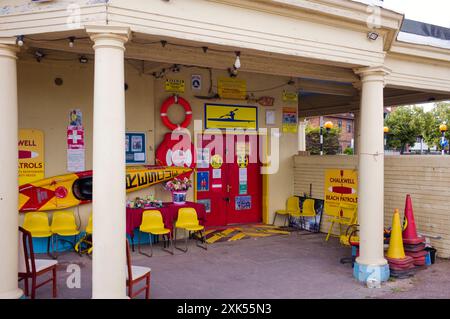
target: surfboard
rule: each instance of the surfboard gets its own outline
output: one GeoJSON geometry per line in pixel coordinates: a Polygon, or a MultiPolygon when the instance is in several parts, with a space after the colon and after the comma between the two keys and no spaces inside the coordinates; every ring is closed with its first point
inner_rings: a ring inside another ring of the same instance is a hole
{"type": "MultiPolygon", "coordinates": [[[[68,208],[92,202],[92,170],[51,177],[19,186],[19,212],[38,211],[44,211],[62,209],[68,208]]],[[[126,172],[126,192],[132,192],[160,183],[170,180],[180,175],[190,172],[191,168],[182,167],[146,166],[135,166],[127,167],[126,172]]]]}

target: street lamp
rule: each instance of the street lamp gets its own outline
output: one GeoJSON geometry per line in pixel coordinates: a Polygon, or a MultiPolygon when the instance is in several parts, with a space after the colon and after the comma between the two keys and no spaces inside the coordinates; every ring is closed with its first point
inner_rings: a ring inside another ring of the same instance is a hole
{"type": "Polygon", "coordinates": [[[386,151],[387,147],[387,136],[389,132],[389,127],[385,126],[384,126],[383,130],[384,134],[384,148],[386,151]]]}
{"type": "Polygon", "coordinates": [[[320,155],[323,155],[323,127],[325,127],[327,134],[333,127],[333,123],[331,121],[327,121],[324,125],[320,127],[320,155]]]}
{"type": "Polygon", "coordinates": [[[442,155],[445,155],[445,146],[448,144],[445,138],[445,134],[448,129],[446,122],[443,122],[439,127],[439,129],[442,135],[440,145],[441,143],[442,151],[442,155]]]}

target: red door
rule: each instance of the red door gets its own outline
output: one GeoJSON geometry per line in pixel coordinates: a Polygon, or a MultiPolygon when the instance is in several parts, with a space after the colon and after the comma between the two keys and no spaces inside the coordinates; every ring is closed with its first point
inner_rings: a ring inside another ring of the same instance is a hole
{"type": "Polygon", "coordinates": [[[260,163],[258,153],[258,135],[221,135],[202,135],[197,146],[197,172],[196,177],[197,201],[206,204],[208,214],[207,221],[207,226],[219,226],[232,224],[260,222],[262,218],[262,178],[260,172],[260,163]]]}

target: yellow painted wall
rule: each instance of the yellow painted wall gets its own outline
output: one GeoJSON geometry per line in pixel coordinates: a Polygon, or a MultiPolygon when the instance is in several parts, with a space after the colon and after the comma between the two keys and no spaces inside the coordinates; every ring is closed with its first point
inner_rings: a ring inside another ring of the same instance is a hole
{"type": "MultiPolygon", "coordinates": [[[[448,198],[450,198],[450,190],[448,186],[450,179],[450,162],[440,156],[385,156],[385,190],[384,201],[385,227],[391,227],[393,209],[398,208],[403,216],[406,194],[410,194],[412,199],[416,225],[419,232],[435,236],[441,236],[442,239],[431,239],[432,245],[437,248],[439,257],[450,258],[450,210],[448,204],[448,198]]],[[[324,195],[324,178],[325,170],[334,168],[349,169],[357,169],[358,164],[357,156],[295,156],[294,160],[295,164],[295,178],[294,187],[296,195],[309,194],[309,185],[312,184],[312,197],[322,199],[324,195]]],[[[321,228],[321,232],[328,232],[328,224],[323,217],[321,228]]],[[[335,225],[335,234],[339,230],[335,225]]]]}
{"type": "MultiPolygon", "coordinates": [[[[34,128],[44,130],[45,142],[46,177],[67,173],[66,166],[66,132],[70,109],[80,108],[83,113],[83,124],[85,128],[86,162],[86,169],[92,169],[93,62],[83,65],[75,61],[66,62],[44,61],[40,63],[30,59],[19,59],[18,67],[19,113],[19,128],[34,128]],[[57,86],[53,83],[56,77],[63,78],[63,86],[57,86]]],[[[147,159],[149,164],[153,164],[156,148],[168,130],[160,121],[160,105],[171,94],[164,92],[164,79],[155,80],[149,75],[142,75],[130,64],[126,62],[126,81],[129,87],[126,93],[126,121],[127,131],[145,131],[147,135],[147,159]]],[[[285,199],[293,193],[293,167],[292,156],[296,154],[297,134],[283,134],[280,139],[280,169],[278,174],[268,176],[269,192],[268,206],[270,214],[268,220],[272,221],[272,212],[284,205],[285,199]]],[[[179,73],[168,73],[167,78],[177,78],[186,80],[186,93],[181,95],[192,104],[194,119],[203,119],[203,111],[205,100],[195,98],[194,94],[208,95],[209,75],[208,70],[196,68],[185,68],[179,73]],[[191,74],[202,74],[202,91],[193,93],[190,87],[191,74]]],[[[289,86],[282,87],[282,83],[287,83],[289,78],[248,74],[240,74],[238,78],[247,79],[247,90],[260,90],[266,88],[279,88],[255,93],[256,97],[267,95],[275,97],[275,106],[269,109],[276,109],[276,127],[281,127],[281,111],[283,106],[295,106],[288,103],[283,103],[281,98],[283,89],[289,89],[289,86]]],[[[168,192],[164,191],[161,184],[139,192],[129,193],[129,198],[155,192],[159,199],[170,200],[168,192]]],[[[174,105],[169,112],[169,116],[173,122],[181,122],[184,115],[183,108],[174,105]]],[[[83,229],[85,225],[92,205],[85,205],[71,209],[80,212],[83,229]]],[[[265,107],[259,106],[259,127],[265,127],[265,107]]],[[[247,101],[221,100],[209,102],[247,105],[247,101]]],[[[217,85],[217,77],[226,75],[225,71],[213,70],[213,86],[217,85]]],[[[188,195],[188,200],[194,200],[192,190],[188,195]]],[[[194,129],[192,123],[189,129],[194,129]]],[[[255,102],[248,105],[257,105],[255,102]]]]}

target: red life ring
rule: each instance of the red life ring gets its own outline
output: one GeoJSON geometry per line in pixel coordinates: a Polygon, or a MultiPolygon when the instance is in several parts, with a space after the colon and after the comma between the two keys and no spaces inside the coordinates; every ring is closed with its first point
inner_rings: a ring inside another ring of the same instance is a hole
{"type": "Polygon", "coordinates": [[[174,130],[182,128],[187,128],[191,122],[192,116],[192,110],[190,105],[188,101],[181,97],[175,96],[171,96],[164,101],[161,107],[160,115],[162,120],[163,124],[171,130],[174,130]],[[185,112],[185,118],[183,122],[179,125],[172,123],[169,119],[167,113],[169,107],[174,104],[179,104],[184,108],[185,112]]]}

